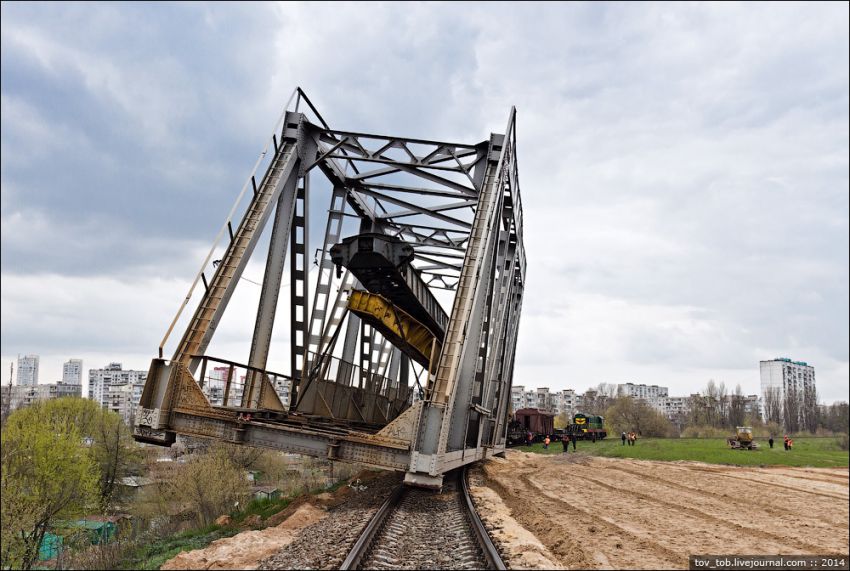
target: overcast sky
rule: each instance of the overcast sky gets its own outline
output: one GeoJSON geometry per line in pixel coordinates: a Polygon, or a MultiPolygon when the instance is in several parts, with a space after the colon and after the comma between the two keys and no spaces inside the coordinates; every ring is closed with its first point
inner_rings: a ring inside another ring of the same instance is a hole
{"type": "MultiPolygon", "coordinates": [[[[64,359],[82,357],[88,370],[114,360],[144,370],[291,91],[300,84],[334,128],[475,143],[503,130],[512,104],[518,110],[518,153],[529,265],[514,384],[583,390],[604,381],[666,385],[672,395],[688,395],[713,379],[759,392],[759,360],[785,356],[815,365],[819,394],[825,402],[848,399],[848,4],[461,4],[68,4],[2,3],[2,381],[18,352],[42,355],[41,382],[58,381],[64,359]]],[[[246,362],[252,317],[217,336],[217,355],[246,362]]],[[[251,316],[251,291],[233,311],[251,316]]],[[[244,274],[257,281],[262,275],[262,259],[244,274]]]]}

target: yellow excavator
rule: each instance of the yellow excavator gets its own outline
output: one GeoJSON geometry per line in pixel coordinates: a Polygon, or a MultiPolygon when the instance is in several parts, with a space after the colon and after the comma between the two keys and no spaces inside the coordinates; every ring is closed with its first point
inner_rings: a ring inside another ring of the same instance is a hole
{"type": "Polygon", "coordinates": [[[743,426],[745,427],[736,427],[736,435],[727,439],[730,448],[741,450],[745,449],[748,450],[753,450],[758,448],[758,444],[753,441],[752,427],[743,426]]]}

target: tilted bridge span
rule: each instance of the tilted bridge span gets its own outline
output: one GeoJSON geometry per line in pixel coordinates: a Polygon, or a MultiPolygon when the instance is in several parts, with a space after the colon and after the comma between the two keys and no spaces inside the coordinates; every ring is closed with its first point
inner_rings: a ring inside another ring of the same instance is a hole
{"type": "Polygon", "coordinates": [[[511,109],[505,131],[473,145],[332,130],[300,88],[295,91],[254,168],[153,359],[136,416],[135,440],[169,446],[179,433],[403,471],[408,484],[439,488],[444,472],[504,451],[514,360],[526,272],[516,150],[516,111],[511,109]],[[247,364],[207,355],[207,350],[264,229],[270,226],[268,251],[247,364]],[[280,374],[267,370],[275,316],[287,286],[290,373],[280,374]],[[310,245],[310,208],[323,197],[319,183],[311,190],[310,178],[318,170],[327,180],[328,209],[321,243],[310,245]],[[170,360],[162,357],[171,334],[186,327],[170,360]],[[290,399],[280,398],[287,386],[290,399]],[[194,314],[181,315],[193,305],[194,314]]]}

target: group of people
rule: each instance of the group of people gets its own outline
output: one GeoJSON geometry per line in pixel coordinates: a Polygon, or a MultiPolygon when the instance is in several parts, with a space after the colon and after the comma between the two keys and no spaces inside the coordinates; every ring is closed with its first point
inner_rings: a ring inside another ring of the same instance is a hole
{"type": "MultiPolygon", "coordinates": [[[[563,434],[560,440],[562,444],[564,454],[568,451],[569,444],[572,442],[573,450],[576,451],[576,445],[577,437],[575,433],[571,434],[563,434]]],[[[549,445],[551,442],[550,436],[546,435],[543,441],[544,449],[548,449],[549,445]]],[[[530,431],[527,435],[528,446],[530,446],[533,442],[533,435],[530,431]]]]}
{"type": "Polygon", "coordinates": [[[624,430],[621,434],[622,446],[627,444],[631,446],[635,445],[636,440],[638,435],[633,431],[626,433],[624,430]]]}
{"type": "MultiPolygon", "coordinates": [[[[787,435],[785,435],[783,441],[784,439],[784,449],[787,451],[791,450],[793,446],[793,440],[787,435]]],[[[768,441],[769,445],[772,450],[774,441],[772,434],[768,441]]]]}

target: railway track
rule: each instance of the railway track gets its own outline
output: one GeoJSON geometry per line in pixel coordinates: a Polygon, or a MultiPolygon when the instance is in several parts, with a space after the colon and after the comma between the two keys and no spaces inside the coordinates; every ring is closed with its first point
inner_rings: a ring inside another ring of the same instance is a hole
{"type": "Polygon", "coordinates": [[[367,525],[340,568],[344,570],[357,569],[491,569],[502,570],[506,568],[475,510],[467,489],[465,468],[448,473],[441,493],[401,485],[395,489],[367,525]]]}

